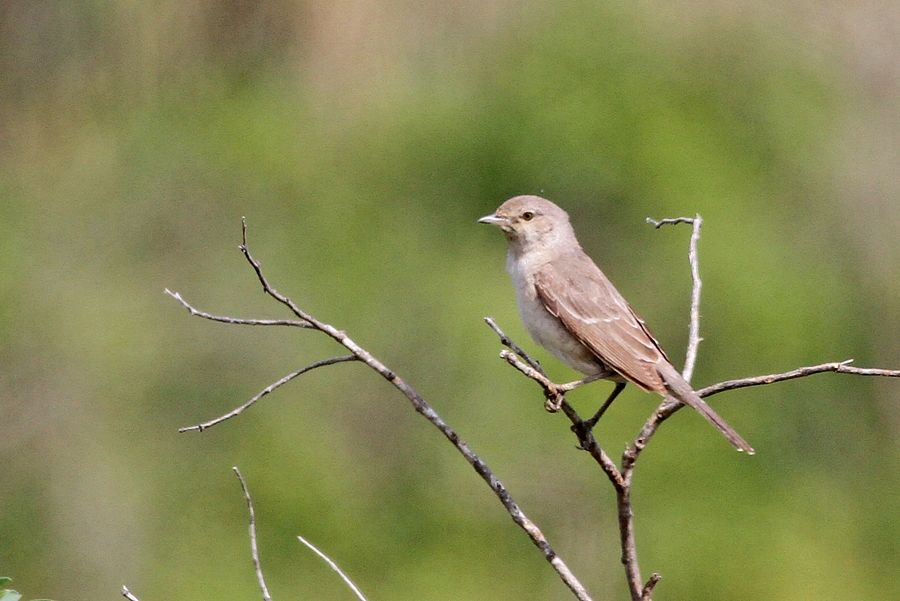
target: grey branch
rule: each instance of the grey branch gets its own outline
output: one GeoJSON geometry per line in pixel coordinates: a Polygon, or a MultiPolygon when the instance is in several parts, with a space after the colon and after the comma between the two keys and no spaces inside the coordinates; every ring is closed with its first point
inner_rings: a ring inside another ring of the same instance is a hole
{"type": "Polygon", "coordinates": [[[122,596],[131,601],[140,601],[138,597],[131,593],[127,586],[123,585],[121,591],[122,596]]]}
{"type": "Polygon", "coordinates": [[[339,363],[358,360],[355,355],[347,355],[328,358],[317,361],[293,372],[274,382],[255,395],[243,404],[229,412],[211,420],[191,426],[183,427],[178,430],[181,433],[192,431],[201,432],[206,429],[216,425],[240,414],[259,400],[273,391],[297,377],[303,374],[318,368],[339,363]]]}
{"type": "Polygon", "coordinates": [[[692,225],[692,233],[689,245],[689,262],[691,270],[692,288],[691,296],[690,315],[689,337],[682,375],[686,381],[690,382],[696,362],[699,344],[702,340],[699,334],[699,309],[702,284],[699,273],[698,246],[703,219],[698,213],[694,218],[684,217],[663,219],[658,221],[649,217],[645,220],[657,229],[665,225],[674,225],[683,223],[692,225]]]}
{"type": "Polygon", "coordinates": [[[661,228],[664,225],[672,225],[682,223],[693,223],[695,218],[687,217],[669,218],[665,218],[660,220],[656,220],[650,217],[646,217],[646,223],[653,225],[657,229],[661,228]]]}
{"type": "Polygon", "coordinates": [[[209,320],[224,323],[238,325],[265,326],[288,326],[306,328],[312,328],[311,324],[305,321],[292,320],[254,319],[246,319],[224,316],[214,315],[197,309],[190,304],[182,297],[180,293],[172,291],[167,288],[163,292],[178,301],[193,316],[197,316],[209,320]]]}
{"type": "Polygon", "coordinates": [[[247,505],[249,517],[249,535],[251,546],[251,558],[262,595],[264,601],[272,601],[263,574],[259,557],[256,534],[255,521],[255,515],[252,500],[244,479],[237,466],[233,466],[233,470],[239,482],[247,505]]]}
{"type": "MultiPolygon", "coordinates": [[[[825,363],[817,365],[801,367],[786,372],[724,381],[695,390],[700,397],[708,397],[719,393],[746,387],[766,385],[788,380],[811,376],[822,373],[833,373],[875,377],[900,377],[900,370],[895,370],[876,368],[859,368],[848,365],[854,360],[850,359],[846,361],[825,363]]],[[[683,405],[678,401],[668,398],[657,409],[644,425],[628,453],[627,460],[633,463],[662,422],[681,409],[683,405]]]]}
{"type": "MultiPolygon", "coordinates": [[[[678,402],[668,396],[646,423],[634,441],[626,447],[622,457],[620,472],[625,485],[616,489],[622,556],[630,591],[633,601],[652,601],[652,593],[661,576],[655,572],[644,585],[638,560],[631,490],[637,458],[649,440],[665,417],[658,419],[662,408],[673,404],[680,406],[678,402]]],[[[683,377],[690,382],[696,362],[701,338],[699,332],[700,322],[699,311],[702,283],[699,273],[698,246],[702,224],[702,217],[698,214],[693,218],[671,218],[658,221],[647,219],[657,229],[664,225],[675,225],[681,223],[688,223],[692,225],[692,234],[690,239],[688,256],[691,271],[692,287],[691,295],[689,335],[683,371],[683,377]]]]}
{"type": "Polygon", "coordinates": [[[653,590],[658,583],[662,578],[659,574],[654,572],[651,576],[648,581],[644,586],[642,590],[642,601],[650,601],[653,590]]]}
{"type": "Polygon", "coordinates": [[[360,601],[368,601],[358,587],[353,582],[341,569],[334,561],[303,537],[299,535],[296,537],[307,547],[326,563],[331,569],[335,571],[360,601]]]}
{"type": "Polygon", "coordinates": [[[692,287],[690,313],[689,339],[683,371],[683,376],[686,381],[690,382],[696,362],[699,344],[702,340],[699,333],[699,309],[702,284],[699,273],[698,245],[702,223],[702,219],[698,213],[692,222],[692,233],[689,246],[689,261],[691,269],[692,287]]]}
{"type": "Polygon", "coordinates": [[[520,347],[511,340],[499,327],[493,318],[485,316],[484,321],[499,337],[502,344],[510,349],[523,360],[533,369],[539,373],[543,373],[542,367],[538,361],[534,359],[520,347]]]}
{"type": "MultiPolygon", "coordinates": [[[[413,387],[364,348],[359,345],[344,332],[327,323],[320,321],[300,308],[295,302],[272,287],[262,270],[260,263],[251,255],[247,241],[247,221],[242,218],[242,244],[238,247],[255,273],[264,293],[288,308],[307,327],[323,333],[351,352],[353,357],[380,375],[399,391],[411,404],[414,409],[443,434],[491,489],[516,524],[523,530],[579,601],[592,601],[584,587],[552,547],[538,526],[524,513],[492,470],[438,414],[413,387]]],[[[198,312],[174,294],[170,294],[194,315],[209,318],[206,313],[198,312]]],[[[231,318],[213,319],[230,323],[254,322],[259,320],[239,320],[231,318]]],[[[182,430],[200,430],[208,426],[208,422],[182,430]]],[[[233,415],[227,415],[218,420],[227,419],[233,415]]],[[[244,410],[240,408],[235,415],[244,410]]],[[[264,325],[255,323],[246,325],[264,325]]],[[[265,390],[257,396],[263,396],[265,390]]],[[[252,402],[245,403],[248,407],[252,402]]]]}
{"type": "Polygon", "coordinates": [[[826,363],[818,365],[798,368],[784,373],[772,374],[725,381],[696,390],[699,396],[705,397],[727,391],[745,387],[771,384],[777,382],[804,377],[816,374],[829,372],[865,376],[900,377],[900,370],[895,370],[872,368],[858,368],[848,365],[854,360],[850,359],[846,361],[826,363]]]}

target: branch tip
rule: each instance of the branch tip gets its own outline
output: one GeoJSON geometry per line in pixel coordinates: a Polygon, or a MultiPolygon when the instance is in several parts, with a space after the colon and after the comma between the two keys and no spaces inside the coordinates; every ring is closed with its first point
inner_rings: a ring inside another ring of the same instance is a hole
{"type": "Polygon", "coordinates": [[[662,578],[660,574],[653,572],[647,582],[644,586],[641,592],[641,601],[650,601],[651,595],[654,589],[659,582],[662,578]]]}
{"type": "Polygon", "coordinates": [[[292,372],[269,385],[244,403],[229,412],[211,420],[191,426],[179,428],[180,433],[191,431],[201,432],[206,429],[232,418],[240,414],[265,396],[294,379],[306,373],[322,367],[359,360],[355,353],[350,355],[337,356],[317,361],[292,372]]]}
{"type": "Polygon", "coordinates": [[[264,601],[272,601],[263,574],[259,557],[256,535],[255,518],[253,503],[245,481],[240,471],[237,466],[233,466],[232,469],[236,476],[239,482],[247,505],[249,518],[249,535],[251,546],[251,557],[258,582],[264,601]]]}
{"type": "Polygon", "coordinates": [[[298,540],[308,548],[327,564],[332,570],[336,572],[346,585],[347,585],[360,601],[367,601],[365,597],[358,587],[354,583],[333,560],[302,536],[297,535],[298,540]]]}
{"type": "Polygon", "coordinates": [[[135,595],[131,593],[127,586],[123,585],[121,591],[121,595],[130,601],[140,601],[135,595]]]}

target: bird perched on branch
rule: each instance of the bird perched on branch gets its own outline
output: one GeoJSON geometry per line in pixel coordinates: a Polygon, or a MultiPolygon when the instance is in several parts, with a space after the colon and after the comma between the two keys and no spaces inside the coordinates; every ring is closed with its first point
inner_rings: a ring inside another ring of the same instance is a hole
{"type": "Polygon", "coordinates": [[[752,454],[754,449],[698,395],[672,364],[645,324],[604,274],[581,248],[565,211],[550,201],[537,196],[517,196],[506,201],[492,214],[479,219],[479,223],[497,225],[508,240],[507,270],[511,275],[521,318],[533,339],[567,365],[589,376],[606,373],[604,378],[616,382],[614,390],[589,423],[593,425],[629,381],[644,390],[672,397],[694,409],[715,427],[736,449],[752,454]]]}

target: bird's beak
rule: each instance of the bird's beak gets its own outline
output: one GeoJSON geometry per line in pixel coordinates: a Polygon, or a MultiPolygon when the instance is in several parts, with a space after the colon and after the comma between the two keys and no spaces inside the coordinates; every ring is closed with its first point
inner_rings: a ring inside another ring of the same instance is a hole
{"type": "Polygon", "coordinates": [[[499,216],[495,214],[491,214],[478,219],[478,223],[484,224],[495,225],[501,227],[509,224],[509,219],[506,217],[499,216]]]}

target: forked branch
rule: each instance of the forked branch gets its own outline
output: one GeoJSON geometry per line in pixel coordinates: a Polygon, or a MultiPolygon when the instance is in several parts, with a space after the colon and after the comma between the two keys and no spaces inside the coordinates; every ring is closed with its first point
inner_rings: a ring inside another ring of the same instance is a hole
{"type": "Polygon", "coordinates": [[[281,325],[307,328],[323,333],[348,350],[352,355],[326,359],[296,371],[273,383],[242,405],[221,417],[193,426],[182,428],[181,432],[199,432],[238,415],[262,397],[304,373],[316,368],[352,360],[361,362],[384,378],[410,402],[413,408],[444,435],[491,489],[512,519],[525,533],[554,569],[559,577],[579,601],[592,601],[587,591],[552,547],[538,526],[525,514],[493,471],[413,387],[368,351],[353,340],[344,332],[304,311],[290,298],[276,290],[267,279],[260,264],[251,254],[248,246],[246,220],[242,220],[242,243],[239,248],[255,273],[264,293],[288,308],[297,320],[267,320],[243,319],[214,315],[200,310],[187,303],[179,293],[166,290],[167,294],[176,300],[194,316],[218,322],[241,325],[281,325]]]}

